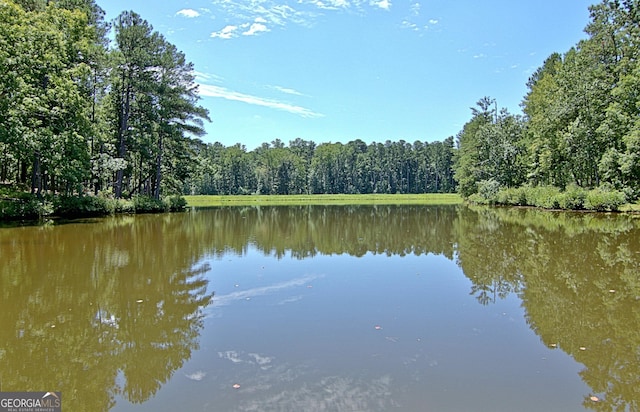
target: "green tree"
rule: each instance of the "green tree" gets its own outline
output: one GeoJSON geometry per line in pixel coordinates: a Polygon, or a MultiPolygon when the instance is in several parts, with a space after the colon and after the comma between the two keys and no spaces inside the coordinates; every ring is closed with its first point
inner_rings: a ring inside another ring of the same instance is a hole
{"type": "Polygon", "coordinates": [[[200,136],[204,134],[203,119],[209,120],[207,110],[197,104],[199,97],[192,64],[186,62],[185,55],[177,50],[175,46],[160,37],[160,44],[158,68],[155,72],[156,76],[154,91],[154,107],[157,121],[155,149],[156,154],[155,171],[155,178],[153,194],[156,199],[160,198],[163,185],[163,169],[170,171],[169,175],[173,177],[173,184],[168,188],[170,192],[176,193],[183,184],[175,182],[179,176],[177,172],[178,165],[187,162],[190,157],[185,155],[177,161],[180,154],[188,153],[188,147],[185,143],[187,135],[200,136]]]}
{"type": "MultiPolygon", "coordinates": [[[[154,65],[154,51],[158,43],[158,35],[153,33],[151,25],[134,12],[123,12],[115,21],[115,34],[116,48],[113,52],[114,67],[112,82],[112,99],[114,119],[114,133],[116,137],[116,150],[117,158],[127,162],[127,167],[130,173],[132,168],[127,148],[133,144],[133,139],[136,133],[140,138],[141,127],[148,126],[148,122],[141,122],[141,112],[142,104],[138,102],[137,98],[143,99],[145,92],[151,91],[154,65]],[[134,130],[132,123],[132,115],[137,110],[138,130],[134,130]]],[[[125,183],[125,169],[121,168],[116,171],[114,191],[116,197],[122,197],[125,183]]]]}
{"type": "Polygon", "coordinates": [[[476,102],[477,108],[472,108],[472,119],[464,125],[463,129],[457,136],[457,148],[455,164],[455,172],[454,176],[458,186],[458,191],[462,196],[467,197],[477,192],[477,183],[486,178],[482,165],[489,156],[486,152],[488,148],[479,137],[479,133],[483,126],[488,125],[493,123],[496,113],[494,107],[495,101],[487,96],[476,102]]]}
{"type": "MultiPolygon", "coordinates": [[[[41,194],[49,189],[61,190],[66,193],[82,191],[81,184],[88,179],[89,167],[87,144],[91,132],[89,93],[86,85],[89,81],[88,56],[99,35],[95,25],[89,24],[91,16],[79,9],[66,9],[53,3],[24,10],[10,3],[3,2],[1,6],[3,17],[0,42],[4,44],[2,57],[5,70],[0,76],[2,101],[0,105],[7,109],[0,134],[0,144],[5,144],[4,157],[20,168],[19,181],[26,182],[27,168],[31,169],[31,192],[41,194]]],[[[5,177],[9,173],[5,166],[5,177]]]]}

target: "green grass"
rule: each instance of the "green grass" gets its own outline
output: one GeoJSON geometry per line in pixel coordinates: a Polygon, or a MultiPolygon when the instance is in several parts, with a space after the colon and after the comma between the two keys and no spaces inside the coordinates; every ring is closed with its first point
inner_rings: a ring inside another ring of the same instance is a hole
{"type": "Polygon", "coordinates": [[[212,195],[184,196],[188,207],[240,206],[255,205],[280,205],[284,206],[299,205],[362,205],[393,204],[406,205],[413,204],[436,205],[462,204],[462,198],[457,194],[383,194],[349,195],[338,194],[332,195],[319,194],[316,195],[212,195]]]}
{"type": "Polygon", "coordinates": [[[621,205],[620,211],[624,212],[635,213],[640,213],[640,202],[635,202],[637,203],[628,203],[622,206],[621,205]]]}

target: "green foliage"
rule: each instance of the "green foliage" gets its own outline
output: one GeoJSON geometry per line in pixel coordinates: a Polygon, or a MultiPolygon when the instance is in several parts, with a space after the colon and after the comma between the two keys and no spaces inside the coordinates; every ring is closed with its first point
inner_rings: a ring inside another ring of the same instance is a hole
{"type": "Polygon", "coordinates": [[[612,189],[608,187],[604,186],[592,190],[587,193],[584,202],[585,209],[600,211],[618,211],[620,207],[627,201],[623,192],[612,189]]]}
{"type": "Polygon", "coordinates": [[[564,54],[553,53],[526,83],[529,89],[522,106],[526,117],[519,122],[516,117],[490,110],[491,100],[486,98],[478,102],[479,109],[472,109],[472,118],[459,134],[459,146],[455,167],[460,193],[474,203],[530,205],[550,209],[559,208],[577,210],[617,210],[623,197],[635,201],[640,195],[640,68],[640,28],[637,3],[605,0],[589,8],[591,20],[585,30],[589,36],[564,54]],[[486,186],[491,179],[497,181],[501,189],[496,195],[494,186],[486,186]],[[607,189],[597,188],[603,184],[607,185],[607,189]]]}
{"type": "Polygon", "coordinates": [[[250,153],[240,144],[226,147],[219,143],[209,144],[194,144],[194,150],[200,160],[197,169],[184,192],[195,194],[234,195],[240,194],[283,195],[308,194],[363,194],[384,193],[388,194],[449,193],[454,192],[453,166],[454,158],[453,137],[440,142],[415,142],[411,144],[404,141],[366,144],[359,139],[346,144],[338,143],[325,143],[317,146],[314,142],[297,139],[286,145],[277,139],[270,144],[265,143],[250,153]]]}
{"type": "Polygon", "coordinates": [[[31,184],[31,191],[40,195],[59,193],[69,198],[59,201],[62,211],[78,210],[88,214],[99,213],[105,206],[95,199],[71,200],[72,195],[83,196],[87,189],[96,194],[114,183],[114,195],[118,198],[136,193],[160,198],[162,192],[169,194],[179,192],[195,161],[189,149],[189,136],[203,135],[202,121],[208,118],[206,110],[197,105],[198,98],[193,68],[184,55],[152,28],[144,19],[132,12],[123,13],[114,25],[115,45],[109,50],[109,30],[102,11],[93,0],[31,1],[16,3],[8,0],[0,3],[0,113],[0,180],[31,184]]]}
{"type": "Polygon", "coordinates": [[[114,198],[110,192],[101,193],[97,196],[90,195],[78,196],[49,196],[42,198],[27,192],[5,188],[0,188],[0,220],[31,219],[36,219],[48,216],[67,217],[80,217],[101,216],[117,214],[178,212],[185,210],[187,203],[183,196],[169,196],[162,200],[158,200],[148,196],[137,196],[130,200],[114,198]]]}
{"type": "Polygon", "coordinates": [[[455,177],[458,183],[458,190],[465,197],[477,192],[486,199],[488,194],[479,192],[486,189],[486,184],[481,185],[481,182],[495,181],[500,187],[513,187],[522,184],[525,180],[525,147],[523,139],[524,122],[521,117],[512,115],[505,109],[499,112],[491,107],[495,104],[495,100],[485,97],[477,103],[478,108],[472,108],[473,117],[464,127],[458,138],[459,147],[455,167],[456,172],[455,177]]]}
{"type": "Polygon", "coordinates": [[[0,220],[38,219],[49,216],[53,213],[53,205],[49,198],[40,198],[33,194],[24,191],[22,188],[11,185],[0,185],[0,220]]]}
{"type": "Polygon", "coordinates": [[[54,213],[59,216],[70,216],[74,217],[81,216],[100,216],[112,214],[115,212],[114,204],[110,202],[106,198],[98,196],[62,196],[56,198],[54,202],[54,213]]]}
{"type": "Polygon", "coordinates": [[[587,196],[587,191],[580,187],[576,185],[569,185],[564,192],[559,195],[558,200],[558,204],[560,208],[570,210],[581,210],[585,208],[585,200],[587,196]]]}
{"type": "Polygon", "coordinates": [[[152,197],[146,196],[136,196],[131,200],[117,199],[107,196],[102,195],[98,196],[66,196],[54,198],[54,215],[59,216],[71,217],[88,216],[101,216],[114,214],[131,213],[157,213],[183,211],[186,206],[186,200],[181,196],[169,196],[162,200],[158,200],[152,197]]]}
{"type": "Polygon", "coordinates": [[[170,205],[164,201],[156,199],[152,197],[146,196],[136,196],[132,199],[134,208],[136,213],[160,213],[169,211],[170,205]]]}
{"type": "Polygon", "coordinates": [[[181,196],[175,195],[177,196],[170,196],[165,198],[163,202],[165,203],[163,204],[168,204],[169,210],[169,211],[174,212],[184,211],[187,207],[187,203],[186,199],[182,196],[181,196]]]}
{"type": "Polygon", "coordinates": [[[189,207],[242,206],[290,206],[327,205],[457,205],[463,202],[462,198],[456,194],[338,194],[334,195],[320,194],[313,194],[309,195],[192,195],[184,197],[189,207]]]}
{"type": "Polygon", "coordinates": [[[598,211],[618,211],[622,205],[627,201],[623,192],[606,185],[592,190],[586,190],[575,185],[569,186],[564,192],[553,186],[523,186],[516,188],[498,188],[495,181],[484,181],[479,184],[480,189],[478,193],[472,195],[467,199],[470,203],[488,205],[532,206],[545,209],[587,210],[598,211]]]}
{"type": "Polygon", "coordinates": [[[496,198],[496,204],[504,205],[508,205],[523,206],[527,205],[527,195],[528,187],[522,186],[523,187],[511,188],[506,188],[502,189],[497,193],[496,198]]]}
{"type": "Polygon", "coordinates": [[[478,191],[477,195],[482,199],[484,199],[486,203],[491,204],[495,204],[497,200],[497,196],[499,192],[500,188],[500,184],[497,180],[493,179],[483,180],[478,183],[478,191]]]}
{"type": "Polygon", "coordinates": [[[551,186],[535,186],[531,187],[526,187],[526,193],[527,203],[532,206],[548,209],[556,209],[560,207],[559,204],[560,191],[557,187],[551,186]]]}
{"type": "Polygon", "coordinates": [[[37,219],[51,215],[52,211],[52,206],[50,202],[39,199],[33,195],[28,194],[19,198],[0,198],[0,220],[33,219],[37,219]]]}

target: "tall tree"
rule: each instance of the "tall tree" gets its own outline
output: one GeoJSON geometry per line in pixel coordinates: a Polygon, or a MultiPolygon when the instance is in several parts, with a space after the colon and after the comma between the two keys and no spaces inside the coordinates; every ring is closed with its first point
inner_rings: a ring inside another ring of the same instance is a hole
{"type": "MultiPolygon", "coordinates": [[[[163,168],[175,171],[175,167],[171,161],[175,159],[178,154],[186,151],[187,147],[184,143],[187,136],[200,136],[204,135],[203,120],[209,120],[207,110],[197,104],[199,97],[192,64],[187,62],[184,54],[178,51],[176,47],[160,37],[159,64],[156,74],[154,92],[156,96],[154,104],[158,123],[155,149],[156,153],[155,178],[153,194],[156,199],[160,198],[163,182],[163,168]]],[[[174,193],[178,189],[177,184],[173,188],[174,193]]],[[[182,158],[183,163],[189,158],[182,158]]]]}
{"type": "Polygon", "coordinates": [[[472,112],[472,119],[464,125],[462,130],[457,137],[457,144],[458,150],[455,165],[455,178],[458,184],[458,191],[465,197],[477,192],[477,183],[487,177],[482,166],[488,156],[486,152],[488,148],[479,137],[479,133],[482,127],[493,123],[497,112],[493,107],[496,101],[488,97],[484,97],[476,103],[477,107],[471,108],[472,112]]]}
{"type": "MultiPolygon", "coordinates": [[[[151,25],[134,12],[123,12],[115,21],[115,33],[116,49],[113,54],[115,63],[112,82],[112,96],[116,123],[115,127],[117,158],[127,162],[127,148],[132,142],[133,135],[130,122],[138,98],[142,99],[145,92],[151,91],[155,53],[158,43],[158,35],[153,33],[151,25]]],[[[114,192],[117,198],[122,198],[125,173],[125,168],[119,168],[116,173],[114,192]]],[[[130,169],[132,166],[129,161],[127,165],[130,169]]],[[[137,106],[139,110],[142,105],[137,106]]]]}

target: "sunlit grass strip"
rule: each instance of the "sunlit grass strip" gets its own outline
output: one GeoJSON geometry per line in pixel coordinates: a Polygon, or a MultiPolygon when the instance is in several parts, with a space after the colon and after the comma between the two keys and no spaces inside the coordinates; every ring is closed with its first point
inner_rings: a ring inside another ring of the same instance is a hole
{"type": "Polygon", "coordinates": [[[620,208],[620,211],[625,212],[640,213],[640,202],[635,202],[637,203],[628,203],[624,205],[620,208]]]}
{"type": "Polygon", "coordinates": [[[385,204],[414,205],[420,204],[429,205],[453,205],[462,203],[462,198],[457,194],[383,194],[349,195],[336,194],[332,195],[320,194],[316,195],[206,195],[184,196],[187,202],[187,207],[241,206],[254,205],[365,205],[385,204]]]}

